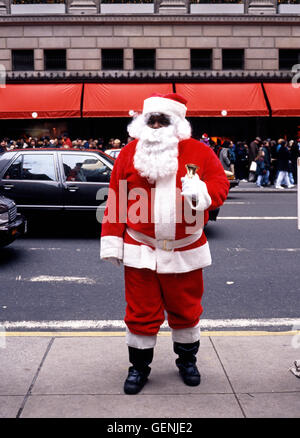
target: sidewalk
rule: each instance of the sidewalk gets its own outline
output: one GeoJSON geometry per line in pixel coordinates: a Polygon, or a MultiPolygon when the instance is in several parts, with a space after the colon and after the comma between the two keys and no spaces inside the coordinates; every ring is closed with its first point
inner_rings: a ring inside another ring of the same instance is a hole
{"type": "Polygon", "coordinates": [[[240,181],[238,186],[234,187],[230,189],[230,193],[233,192],[245,192],[252,193],[256,192],[261,193],[270,193],[274,192],[279,193],[293,193],[297,192],[297,185],[290,189],[285,188],[283,189],[276,189],[274,185],[260,188],[256,186],[256,183],[250,182],[240,181]]]}
{"type": "Polygon", "coordinates": [[[183,384],[174,363],[175,355],[172,350],[172,341],[169,332],[162,332],[158,338],[149,381],[140,394],[133,396],[123,394],[123,382],[127,375],[128,363],[124,333],[101,332],[39,333],[8,333],[0,347],[1,367],[0,392],[0,418],[85,418],[170,418],[255,418],[260,417],[277,418],[281,417],[300,418],[300,379],[289,371],[295,360],[300,359],[299,334],[284,332],[254,332],[202,332],[201,344],[198,356],[198,364],[203,379],[199,387],[189,387],[183,384]]]}

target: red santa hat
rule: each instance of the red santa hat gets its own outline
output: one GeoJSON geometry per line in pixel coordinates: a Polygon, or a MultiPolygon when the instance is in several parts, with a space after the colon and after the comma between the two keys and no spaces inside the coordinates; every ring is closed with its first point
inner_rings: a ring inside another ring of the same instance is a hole
{"type": "Polygon", "coordinates": [[[184,97],[176,93],[165,94],[165,95],[155,93],[155,94],[144,100],[143,114],[156,113],[162,113],[170,116],[175,115],[181,118],[185,118],[187,109],[186,105],[187,101],[184,97]]]}

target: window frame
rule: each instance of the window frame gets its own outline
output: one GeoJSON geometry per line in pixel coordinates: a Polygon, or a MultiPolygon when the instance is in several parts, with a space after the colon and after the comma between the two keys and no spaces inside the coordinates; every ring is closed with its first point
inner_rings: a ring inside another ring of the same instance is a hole
{"type": "Polygon", "coordinates": [[[44,66],[44,70],[47,71],[66,71],[67,69],[67,49],[44,49],[43,52],[44,66]],[[64,68],[46,68],[47,66],[47,59],[46,54],[52,52],[59,52],[57,51],[64,52],[64,68]]]}
{"type": "Polygon", "coordinates": [[[137,49],[133,49],[133,70],[136,71],[140,71],[144,70],[151,71],[155,71],[156,69],[156,49],[150,48],[139,48],[137,49]],[[136,55],[139,51],[141,53],[142,51],[151,53],[150,52],[150,51],[153,52],[153,67],[149,68],[145,67],[139,68],[137,68],[136,63],[136,55]]]}
{"type": "Polygon", "coordinates": [[[213,66],[213,49],[211,48],[191,48],[190,51],[190,69],[193,71],[199,71],[208,70],[212,70],[213,66]],[[209,52],[210,56],[210,57],[209,61],[210,65],[209,67],[199,68],[193,67],[193,58],[192,54],[196,52],[196,51],[201,52],[209,52]]]}
{"type": "MultiPolygon", "coordinates": [[[[300,64],[300,48],[299,46],[299,49],[289,48],[282,48],[278,49],[278,69],[282,71],[291,71],[291,70],[294,64],[295,65],[300,64]],[[294,62],[293,60],[293,64],[288,67],[281,67],[282,60],[281,57],[282,52],[285,52],[295,52],[293,53],[297,54],[298,60],[294,62]]],[[[300,46],[300,44],[298,45],[300,46]]]]}
{"type": "Polygon", "coordinates": [[[222,70],[244,70],[245,68],[245,49],[243,48],[222,48],[222,70]],[[242,66],[240,67],[224,67],[224,53],[229,51],[233,52],[235,52],[233,51],[242,53],[242,66]]]}
{"type": "Polygon", "coordinates": [[[122,48],[102,48],[101,51],[101,66],[102,70],[124,70],[124,49],[122,48]],[[116,51],[115,52],[119,51],[121,53],[121,57],[120,59],[121,63],[121,67],[104,67],[104,61],[103,63],[104,56],[103,56],[106,51],[107,54],[110,50],[112,52],[116,51]]]}
{"type": "Polygon", "coordinates": [[[34,49],[11,49],[11,59],[12,65],[11,63],[12,69],[12,71],[34,71],[35,69],[35,64],[34,49]],[[32,55],[32,68],[29,68],[27,65],[26,68],[15,68],[15,60],[14,58],[17,52],[30,52],[32,55]]]}

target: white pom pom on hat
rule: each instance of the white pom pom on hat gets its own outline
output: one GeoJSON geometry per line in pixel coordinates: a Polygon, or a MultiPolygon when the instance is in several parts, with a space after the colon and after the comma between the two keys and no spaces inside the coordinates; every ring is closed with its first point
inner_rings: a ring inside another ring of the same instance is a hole
{"type": "Polygon", "coordinates": [[[181,118],[185,118],[187,109],[186,105],[187,101],[184,97],[176,93],[165,94],[165,95],[155,93],[155,94],[144,100],[143,114],[156,113],[162,113],[168,115],[175,115],[181,118]]]}

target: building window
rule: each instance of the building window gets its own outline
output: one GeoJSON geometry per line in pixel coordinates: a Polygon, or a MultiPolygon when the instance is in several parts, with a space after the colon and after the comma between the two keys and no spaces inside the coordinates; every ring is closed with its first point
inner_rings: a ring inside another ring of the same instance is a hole
{"type": "Polygon", "coordinates": [[[222,52],[222,66],[223,70],[239,70],[244,69],[244,49],[223,49],[222,52]]]}
{"type": "Polygon", "coordinates": [[[212,68],[212,49],[191,49],[190,53],[191,65],[191,70],[208,70],[212,68]]]}
{"type": "Polygon", "coordinates": [[[12,50],[12,70],[15,71],[33,71],[34,69],[34,50],[12,50]]]}
{"type": "Polygon", "coordinates": [[[134,69],[137,70],[154,70],[155,68],[155,56],[156,52],[155,49],[134,49],[133,51],[134,65],[134,69]]]}
{"type": "Polygon", "coordinates": [[[58,50],[46,49],[48,50],[44,50],[44,69],[47,70],[66,70],[66,49],[58,50]]]}
{"type": "Polygon", "coordinates": [[[102,49],[102,69],[105,70],[121,70],[124,68],[123,55],[123,49],[102,49]]]}
{"type": "Polygon", "coordinates": [[[295,64],[299,64],[300,62],[300,49],[279,49],[279,69],[282,70],[291,70],[291,69],[295,64]]]}

